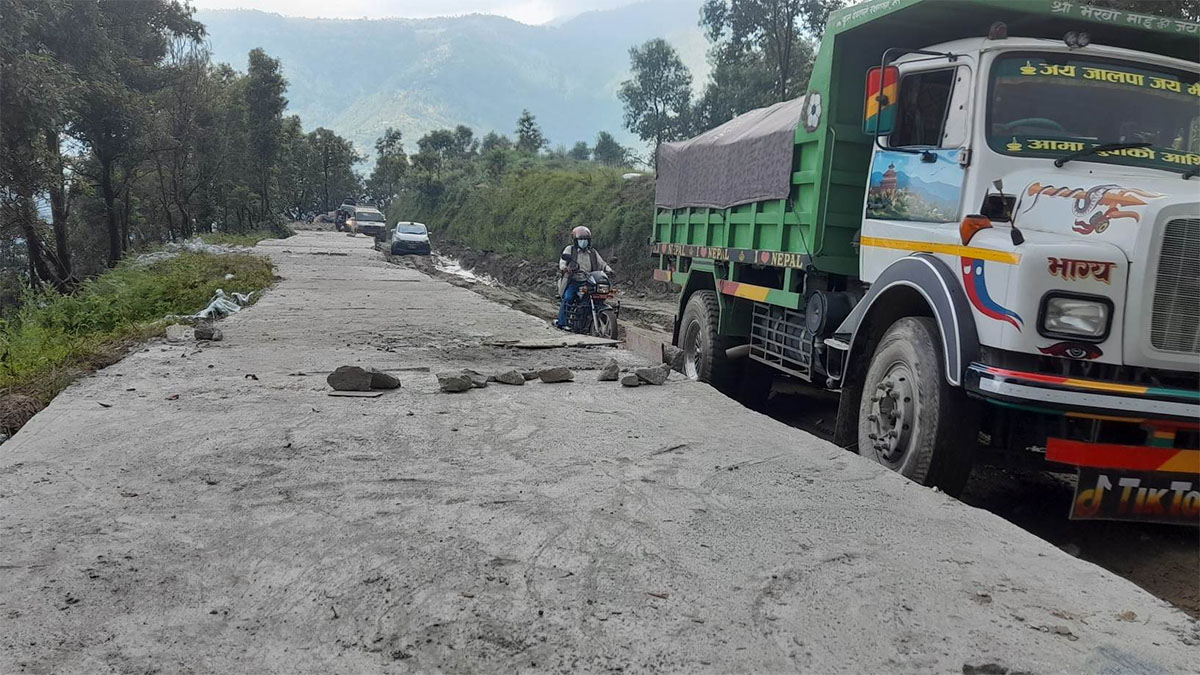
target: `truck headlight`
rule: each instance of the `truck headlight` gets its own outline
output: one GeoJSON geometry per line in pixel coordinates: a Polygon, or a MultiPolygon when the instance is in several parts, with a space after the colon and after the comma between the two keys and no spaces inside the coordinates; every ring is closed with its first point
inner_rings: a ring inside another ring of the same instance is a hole
{"type": "Polygon", "coordinates": [[[1107,337],[1112,319],[1112,302],[1106,298],[1095,296],[1083,296],[1051,293],[1043,298],[1039,322],[1039,332],[1046,336],[1079,338],[1091,341],[1101,341],[1107,337]]]}

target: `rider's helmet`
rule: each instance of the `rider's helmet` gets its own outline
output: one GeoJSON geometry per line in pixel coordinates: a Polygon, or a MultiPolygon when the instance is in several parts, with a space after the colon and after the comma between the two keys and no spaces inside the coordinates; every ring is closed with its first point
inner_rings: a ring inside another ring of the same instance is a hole
{"type": "Polygon", "coordinates": [[[578,226],[572,229],[571,235],[574,240],[586,239],[590,240],[591,236],[590,229],[585,226],[578,226]]]}

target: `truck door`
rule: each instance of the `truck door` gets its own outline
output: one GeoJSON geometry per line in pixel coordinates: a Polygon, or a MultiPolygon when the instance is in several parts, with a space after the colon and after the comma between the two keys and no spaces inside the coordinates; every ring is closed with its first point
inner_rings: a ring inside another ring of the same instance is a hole
{"type": "Polygon", "coordinates": [[[915,251],[937,251],[936,243],[958,244],[958,225],[963,215],[962,199],[965,180],[966,146],[970,128],[972,69],[968,57],[959,56],[953,63],[946,57],[927,58],[901,65],[898,86],[898,106],[895,127],[888,136],[879,138],[874,148],[861,234],[861,279],[871,282],[892,262],[915,251]]]}

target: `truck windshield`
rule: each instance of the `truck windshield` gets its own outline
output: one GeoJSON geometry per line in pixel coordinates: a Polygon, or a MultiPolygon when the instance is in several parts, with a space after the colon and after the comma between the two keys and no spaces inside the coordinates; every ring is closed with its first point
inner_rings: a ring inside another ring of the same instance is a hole
{"type": "Polygon", "coordinates": [[[384,218],[382,214],[377,212],[358,211],[355,217],[357,221],[366,222],[384,222],[384,218]]]}
{"type": "Polygon", "coordinates": [[[1014,53],[998,58],[992,70],[987,127],[987,142],[994,151],[1015,156],[1058,157],[1103,144],[1149,142],[1149,147],[1100,152],[1076,160],[1151,167],[1183,173],[1200,164],[1200,86],[1197,73],[1133,62],[1049,52],[1014,53]]]}

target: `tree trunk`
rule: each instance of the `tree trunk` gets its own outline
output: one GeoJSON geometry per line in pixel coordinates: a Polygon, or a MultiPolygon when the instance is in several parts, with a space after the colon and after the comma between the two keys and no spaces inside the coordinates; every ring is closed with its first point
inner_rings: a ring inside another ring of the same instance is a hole
{"type": "Polygon", "coordinates": [[[74,285],[71,255],[69,245],[67,222],[69,215],[69,205],[64,174],[64,167],[59,146],[59,139],[56,131],[49,129],[44,132],[47,148],[54,159],[53,174],[48,191],[50,198],[52,217],[52,226],[55,240],[57,276],[62,284],[68,286],[74,285]]]}
{"type": "Polygon", "coordinates": [[[131,190],[127,180],[123,190],[122,235],[122,247],[123,251],[128,249],[130,236],[130,219],[131,211],[130,196],[131,190]]]}
{"type": "Polygon", "coordinates": [[[43,242],[36,230],[37,212],[31,189],[22,189],[18,197],[18,215],[20,230],[25,241],[31,276],[30,283],[36,289],[41,287],[42,282],[54,282],[55,278],[48,265],[43,252],[43,242]]]}
{"type": "Polygon", "coordinates": [[[101,190],[105,205],[106,222],[109,242],[109,249],[107,262],[109,267],[115,267],[121,256],[122,252],[121,234],[117,219],[116,200],[113,184],[113,166],[111,161],[106,162],[101,159],[101,190]]]}

